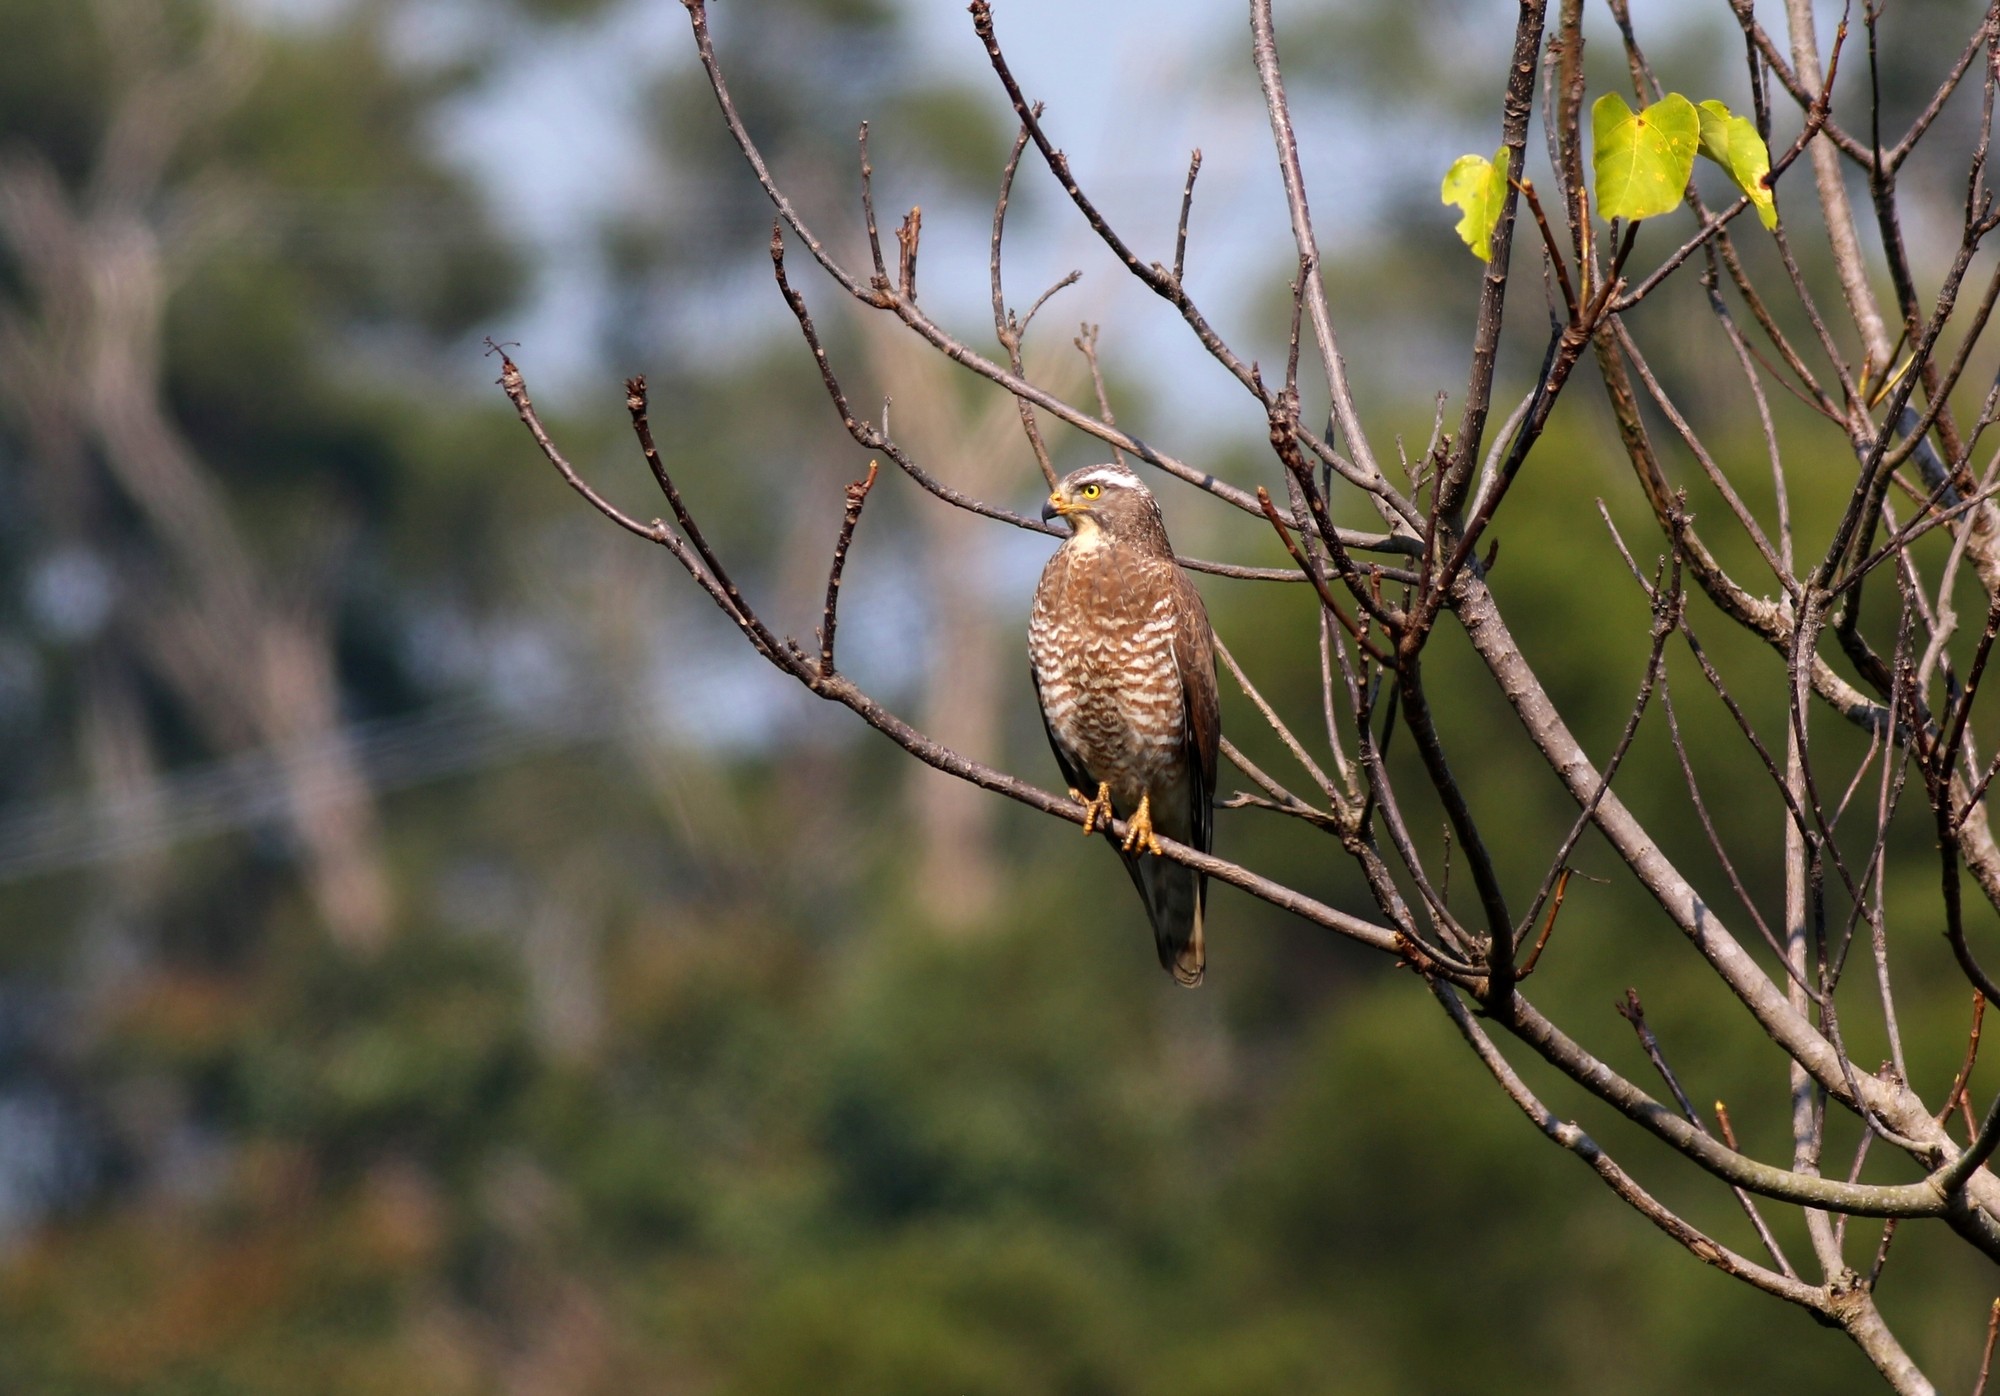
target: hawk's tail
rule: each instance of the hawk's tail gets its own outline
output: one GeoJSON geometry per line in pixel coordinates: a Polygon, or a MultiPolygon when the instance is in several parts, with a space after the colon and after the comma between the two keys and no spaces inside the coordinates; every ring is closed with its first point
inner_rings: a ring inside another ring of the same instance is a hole
{"type": "Polygon", "coordinates": [[[1127,859],[1152,923],[1160,962],[1182,986],[1195,987],[1202,982],[1205,965],[1204,925],[1206,877],[1193,869],[1159,856],[1141,856],[1127,859]]]}

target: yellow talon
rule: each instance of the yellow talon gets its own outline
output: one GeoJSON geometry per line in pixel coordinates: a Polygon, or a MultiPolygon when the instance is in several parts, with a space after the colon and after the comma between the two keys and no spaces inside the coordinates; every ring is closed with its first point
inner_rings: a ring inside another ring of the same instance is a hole
{"type": "Polygon", "coordinates": [[[1142,796],[1140,805],[1128,823],[1128,831],[1121,848],[1128,853],[1139,849],[1159,856],[1163,852],[1153,831],[1150,815],[1150,794],[1142,796]]]}
{"type": "Polygon", "coordinates": [[[1074,788],[1069,791],[1071,797],[1086,806],[1083,834],[1087,837],[1101,824],[1107,828],[1113,823],[1114,815],[1110,799],[1109,782],[1101,782],[1094,798],[1086,799],[1082,792],[1074,788]]]}

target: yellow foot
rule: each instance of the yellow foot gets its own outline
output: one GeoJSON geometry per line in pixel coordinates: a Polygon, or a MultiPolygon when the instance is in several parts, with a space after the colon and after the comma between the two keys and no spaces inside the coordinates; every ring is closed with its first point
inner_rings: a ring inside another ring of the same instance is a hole
{"type": "Polygon", "coordinates": [[[1081,791],[1074,788],[1069,789],[1070,797],[1086,806],[1086,815],[1083,825],[1083,833],[1087,838],[1100,824],[1107,829],[1113,823],[1114,815],[1110,799],[1108,782],[1101,782],[1095,797],[1087,799],[1081,791]]]}
{"type": "Polygon", "coordinates": [[[1150,814],[1150,795],[1142,795],[1141,803],[1128,823],[1128,831],[1122,845],[1125,852],[1143,851],[1158,855],[1162,854],[1162,850],[1154,834],[1150,814]]]}

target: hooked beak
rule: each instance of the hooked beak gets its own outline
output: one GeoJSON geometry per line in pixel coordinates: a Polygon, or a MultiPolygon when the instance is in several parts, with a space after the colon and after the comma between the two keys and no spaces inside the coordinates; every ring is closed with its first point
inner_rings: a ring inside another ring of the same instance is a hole
{"type": "Polygon", "coordinates": [[[1044,522],[1051,522],[1059,516],[1065,516],[1074,511],[1075,506],[1058,490],[1049,496],[1041,511],[1041,517],[1044,522]]]}

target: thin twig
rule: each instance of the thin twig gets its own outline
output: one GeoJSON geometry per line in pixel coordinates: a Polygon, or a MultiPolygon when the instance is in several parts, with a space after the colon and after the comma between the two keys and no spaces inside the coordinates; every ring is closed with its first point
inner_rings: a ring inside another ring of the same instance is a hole
{"type": "Polygon", "coordinates": [[[1022,91],[997,41],[989,0],[974,0],[970,8],[976,33],[1020,120],[1050,169],[1094,232],[1137,279],[1176,307],[1207,351],[1247,388],[1262,399],[1265,395],[1257,388],[1251,366],[1230,349],[1182,289],[1179,278],[1157,263],[1145,263],[1117,234],[1082,189],[1071,171],[1067,157],[1054,146],[1040,122],[1040,103],[1031,103],[1022,91]]]}
{"type": "Polygon", "coordinates": [[[1575,869],[1563,865],[1554,883],[1553,892],[1549,899],[1547,913],[1542,930],[1536,939],[1530,953],[1518,970],[1517,979],[1524,981],[1532,975],[1551,936],[1566,895],[1566,890],[1575,869]]]}
{"type": "Polygon", "coordinates": [[[1250,680],[1218,635],[1214,637],[1215,650],[1242,690],[1308,775],[1322,791],[1335,809],[1341,808],[1345,802],[1342,794],[1250,680]]]}
{"type": "Polygon", "coordinates": [[[899,250],[899,294],[904,301],[914,304],[917,298],[916,283],[916,271],[922,224],[921,206],[912,206],[896,233],[899,250]]]}
{"type": "MultiPolygon", "coordinates": [[[[1042,292],[1031,305],[1026,315],[1021,317],[1014,329],[1017,336],[1024,336],[1036,315],[1055,295],[1080,281],[1082,274],[1081,269],[1072,269],[1042,292]]],[[[1118,447],[1114,441],[1114,451],[1118,447]]]]}
{"type": "Polygon", "coordinates": [[[865,120],[860,123],[858,138],[860,161],[860,187],[866,237],[870,251],[876,283],[886,290],[888,279],[873,200],[872,183],[873,169],[869,151],[869,123],[865,120]]]}
{"type": "MultiPolygon", "coordinates": [[[[1006,306],[1002,281],[1002,243],[1013,184],[1028,137],[1024,128],[1017,135],[1003,169],[995,205],[990,242],[989,277],[996,339],[1007,353],[1010,368],[1016,377],[1026,378],[1022,350],[1025,322],[1016,324],[1006,306]]],[[[1058,478],[1040,433],[1032,404],[1018,396],[1015,400],[1025,434],[1049,490],[1054,491],[1058,478]]],[[[1036,309],[1056,291],[1080,278],[1080,271],[1074,271],[1035,302],[1036,309]]]]}
{"type": "Polygon", "coordinates": [[[1177,286],[1183,282],[1185,257],[1192,200],[1196,180],[1202,164],[1202,151],[1197,147],[1192,152],[1185,184],[1176,234],[1175,251],[1172,273],[1174,282],[1177,286]]]}
{"type": "Polygon", "coordinates": [[[1936,1117],[1940,1124],[1946,1123],[1954,1110],[1967,1102],[1970,1076],[1976,1063],[1980,1044],[1986,1000],[1984,992],[1973,990],[1971,1023],[1964,1059],[1942,1107],[1936,1117]]]}
{"type": "Polygon", "coordinates": [[[2000,1298],[1996,1298],[1991,1306],[1980,1364],[1972,1396],[1983,1396],[1989,1379],[1996,1342],[2000,1337],[2000,1298]]]}
{"type": "MultiPolygon", "coordinates": [[[[1085,322],[1079,326],[1079,334],[1072,342],[1087,362],[1099,408],[1100,419],[1114,427],[1116,423],[1108,398],[1108,394],[1098,355],[1099,326],[1085,322]]],[[[1122,467],[1126,464],[1122,450],[1114,443],[1113,454],[1115,463],[1122,467]]]]}
{"type": "Polygon", "coordinates": [[[1302,574],[1312,583],[1326,611],[1335,617],[1369,657],[1386,664],[1389,657],[1376,647],[1362,628],[1343,610],[1327,588],[1319,571],[1293,540],[1282,518],[1265,490],[1259,486],[1258,498],[1265,507],[1266,516],[1302,574]]]}
{"type": "Polygon", "coordinates": [[[829,571],[820,637],[819,674],[822,679],[834,675],[835,640],[838,601],[846,559],[865,502],[876,481],[879,463],[871,459],[865,479],[847,485],[845,489],[846,504],[829,571]]]}
{"type": "MultiPolygon", "coordinates": [[[[916,463],[891,436],[873,423],[858,417],[852,410],[827,355],[812,316],[802,296],[791,285],[785,268],[785,251],[781,225],[774,223],[770,252],[777,285],[792,312],[820,372],[824,388],[849,435],[865,449],[883,453],[926,492],[954,507],[1035,533],[1058,537],[1066,535],[1038,519],[982,501],[942,482],[916,463]]],[[[1183,556],[1176,559],[1187,569],[1240,580],[1292,583],[1307,580],[1292,569],[1251,567],[1183,556]]],[[[1399,541],[1377,535],[1343,534],[1346,546],[1400,551],[1399,541]]]]}
{"type": "MultiPolygon", "coordinates": [[[[1384,481],[1366,437],[1331,322],[1293,126],[1280,72],[1269,0],[1249,0],[1253,58],[1266,102],[1298,256],[1313,330],[1325,368],[1332,412],[1344,443],[1364,479],[1371,483],[1384,481]]],[[[1493,240],[1495,264],[1504,267],[1512,219],[1503,215],[1493,240]]],[[[1522,8],[1539,10],[1541,0],[1527,0],[1522,8]]],[[[1506,200],[1511,213],[1512,190],[1506,200]]]]}
{"type": "MultiPolygon", "coordinates": [[[[1613,1005],[1633,1028],[1646,1055],[1670,1090],[1688,1121],[1706,1133],[1706,1128],[1664,1057],[1656,1036],[1645,1017],[1642,1003],[1636,990],[1628,987],[1623,1001],[1613,1005]]],[[[1751,1195],[1741,1187],[1732,1186],[1731,1190],[1774,1262],[1785,1276],[1797,1279],[1797,1274],[1765,1220],[1751,1195]]],[[[1736,1147],[1733,1132],[1727,1132],[1727,1141],[1732,1150],[1736,1147]]],[[[1719,1117],[1725,1118],[1719,1101],[1717,1107],[1719,1117]]]]}

